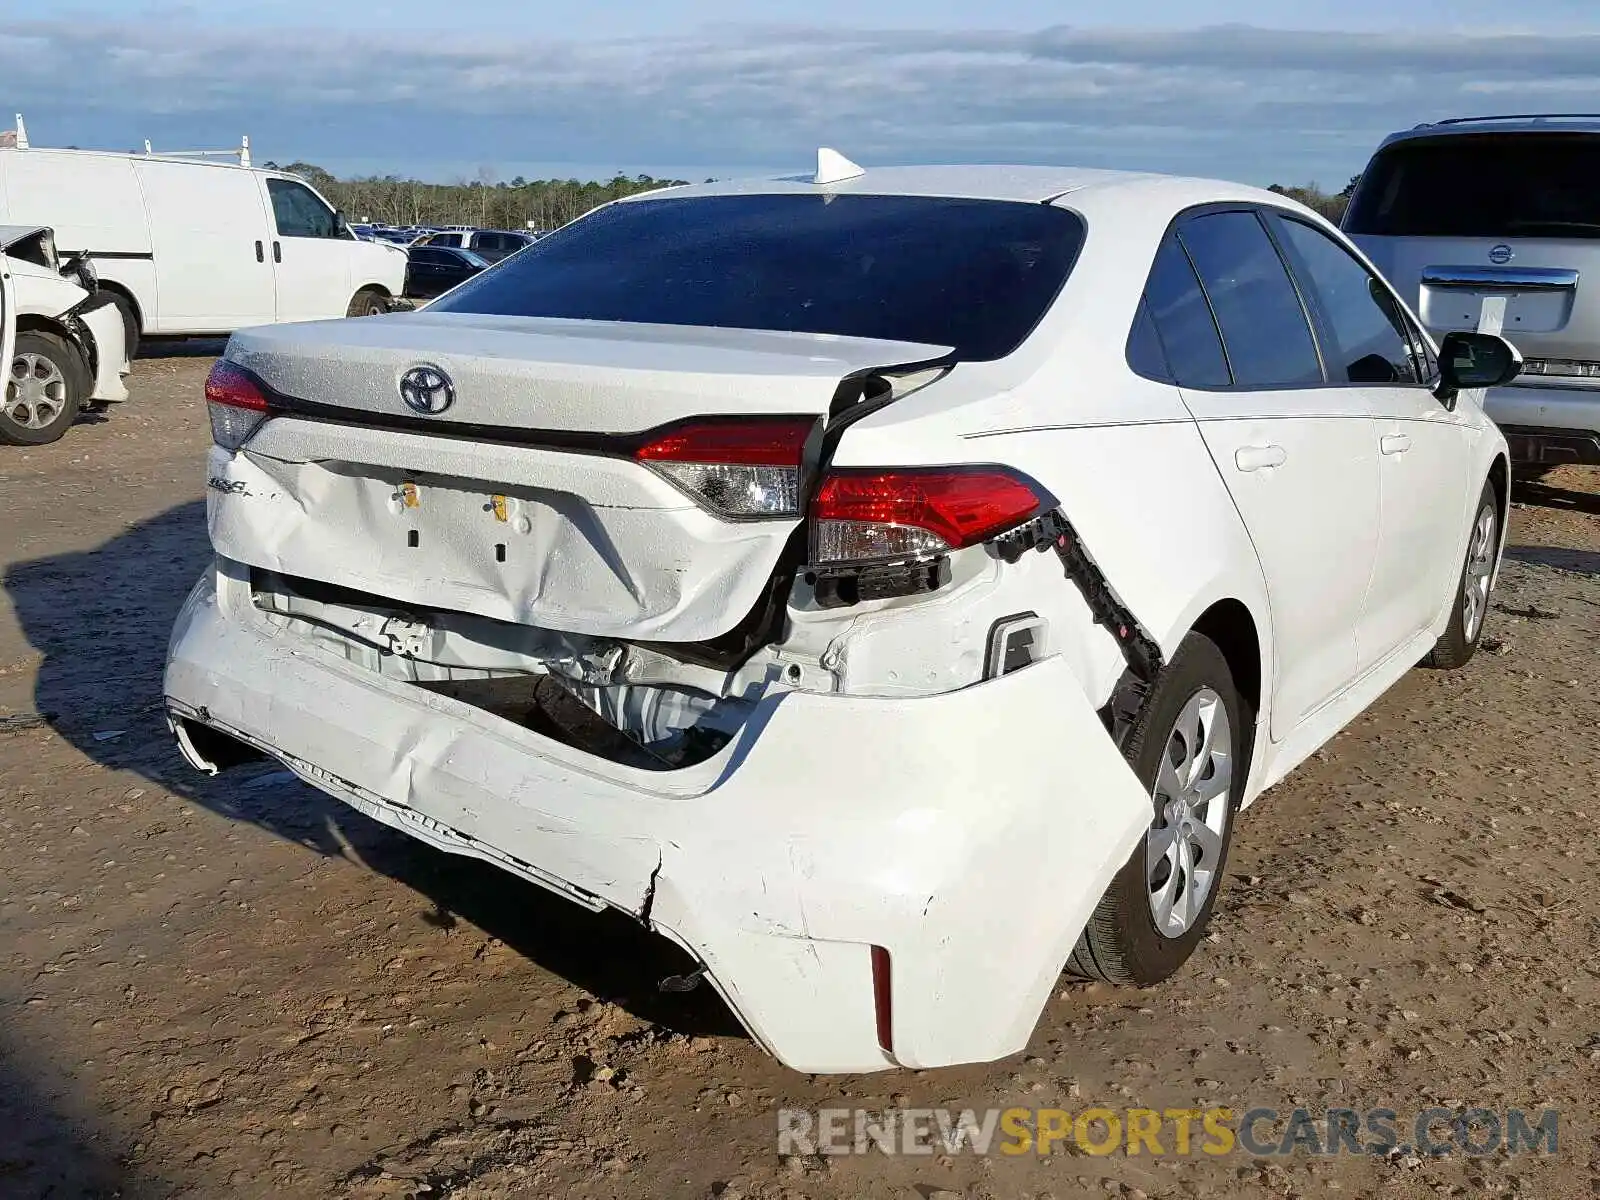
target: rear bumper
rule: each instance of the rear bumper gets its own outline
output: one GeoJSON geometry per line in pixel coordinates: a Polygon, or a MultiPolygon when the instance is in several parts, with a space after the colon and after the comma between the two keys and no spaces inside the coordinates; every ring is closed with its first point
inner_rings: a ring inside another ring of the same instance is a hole
{"type": "Polygon", "coordinates": [[[1600,464],[1600,388],[1566,388],[1542,386],[1499,388],[1488,393],[1484,406],[1486,412],[1503,430],[1514,462],[1600,464]]]}
{"type": "Polygon", "coordinates": [[[647,772],[605,762],[442,696],[377,677],[263,624],[255,614],[241,570],[223,562],[193,592],[174,629],[164,688],[173,717],[224,731],[275,756],[306,781],[375,818],[443,849],[485,858],[592,908],[611,906],[634,914],[690,951],[754,1038],[789,1066],[813,1073],[987,1061],[1023,1049],[1066,958],[1099,897],[1149,825],[1150,804],[1062,660],[1050,659],[990,683],[926,699],[880,699],[793,693],[767,699],[737,739],[711,760],[677,772],[647,772]],[[880,1047],[872,962],[874,945],[889,951],[892,1053],[880,1047]]]}

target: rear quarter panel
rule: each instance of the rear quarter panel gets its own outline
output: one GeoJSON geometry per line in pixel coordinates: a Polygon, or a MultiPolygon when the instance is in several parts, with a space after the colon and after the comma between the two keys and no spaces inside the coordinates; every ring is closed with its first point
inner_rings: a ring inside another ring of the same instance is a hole
{"type": "MultiPolygon", "coordinates": [[[[891,419],[897,405],[849,430],[833,460],[840,465],[995,463],[1013,467],[1035,480],[1057,500],[1115,591],[1170,657],[1204,610],[1222,599],[1238,599],[1251,613],[1262,641],[1262,680],[1273,679],[1269,612],[1259,560],[1194,422],[1183,411],[1174,389],[1136,379],[1129,389],[1144,393],[1130,403],[1149,411],[1162,404],[1175,406],[1170,419],[1118,424],[1068,424],[987,432],[965,429],[958,413],[918,419],[908,409],[891,419]]],[[[1104,705],[1125,665],[1110,634],[1093,626],[1072,585],[1057,570],[1033,571],[1040,584],[1040,606],[1066,605],[1070,623],[1053,644],[1070,660],[1092,706],[1104,705]]]]}

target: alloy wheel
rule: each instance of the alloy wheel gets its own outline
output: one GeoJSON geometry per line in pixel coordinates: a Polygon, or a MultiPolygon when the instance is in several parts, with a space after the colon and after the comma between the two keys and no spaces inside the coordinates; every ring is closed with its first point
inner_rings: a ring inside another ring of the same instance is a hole
{"type": "Polygon", "coordinates": [[[1486,504],[1480,511],[1474,526],[1468,553],[1462,590],[1463,619],[1462,626],[1466,641],[1470,644],[1476,639],[1487,609],[1497,536],[1497,518],[1494,506],[1486,504]]]}
{"type": "Polygon", "coordinates": [[[1168,735],[1152,793],[1156,813],[1146,839],[1146,880],[1151,911],[1157,930],[1166,938],[1182,937],[1197,921],[1217,880],[1231,808],[1233,773],[1233,739],[1227,708],[1220,695],[1211,688],[1201,688],[1184,706],[1168,735]]]}
{"type": "Polygon", "coordinates": [[[28,352],[15,355],[7,377],[3,413],[25,429],[45,429],[59,419],[68,402],[68,384],[59,366],[48,358],[37,353],[28,352]]]}

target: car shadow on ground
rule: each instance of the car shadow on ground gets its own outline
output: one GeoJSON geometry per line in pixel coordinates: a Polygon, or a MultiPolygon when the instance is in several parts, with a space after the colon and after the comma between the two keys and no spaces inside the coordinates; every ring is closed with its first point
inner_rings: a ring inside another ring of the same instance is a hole
{"type": "Polygon", "coordinates": [[[34,707],[58,733],[86,756],[112,770],[131,770],[232,820],[250,823],[317,853],[353,859],[413,889],[428,900],[416,918],[446,928],[464,919],[545,968],[638,1017],[686,1034],[733,1034],[741,1031],[736,1019],[707,986],[683,995],[659,992],[658,980],[694,970],[683,950],[618,912],[595,914],[488,864],[435,851],[298,782],[273,764],[250,764],[209,780],[180,760],[165,724],[161,678],[169,630],[184,598],[210,556],[202,501],[193,501],[132,527],[99,548],[15,564],[5,572],[4,586],[29,644],[41,655],[34,707]]]}
{"type": "MultiPolygon", "coordinates": [[[[0,1147],[0,1197],[59,1197],[77,1200],[105,1200],[126,1195],[166,1195],[170,1186],[122,1160],[119,1140],[62,1111],[49,1093],[72,1090],[48,1064],[32,1061],[33,1053],[23,1048],[22,1021],[5,1016],[5,1035],[0,1037],[0,1147]]],[[[0,1009],[27,1002],[24,997],[4,996],[0,1009]]]]}
{"type": "Polygon", "coordinates": [[[1519,503],[1554,509],[1600,516],[1600,493],[1567,489],[1553,483],[1548,479],[1531,480],[1518,477],[1513,484],[1513,500],[1519,503]]]}

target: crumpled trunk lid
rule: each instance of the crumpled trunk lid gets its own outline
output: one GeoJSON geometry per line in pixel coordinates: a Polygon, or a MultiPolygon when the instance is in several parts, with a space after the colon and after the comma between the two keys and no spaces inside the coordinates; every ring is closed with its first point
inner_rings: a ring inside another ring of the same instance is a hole
{"type": "Polygon", "coordinates": [[[265,422],[238,453],[213,450],[207,513],[217,553],[253,566],[388,597],[409,607],[440,608],[582,634],[633,640],[700,642],[730,631],[761,599],[799,518],[732,521],[714,515],[627,451],[642,432],[692,417],[825,416],[841,380],[854,373],[942,356],[944,347],[807,334],[421,313],[242,331],[226,353],[284,399],[286,411],[265,422]],[[421,413],[406,404],[399,385],[405,372],[424,364],[450,378],[451,402],[439,412],[421,413]]]}

